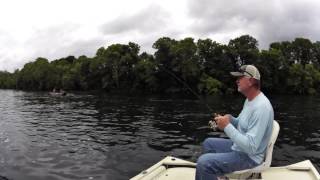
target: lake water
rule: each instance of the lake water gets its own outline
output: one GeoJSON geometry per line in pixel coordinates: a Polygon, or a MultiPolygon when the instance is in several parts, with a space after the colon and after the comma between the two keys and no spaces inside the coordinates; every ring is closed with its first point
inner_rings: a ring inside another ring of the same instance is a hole
{"type": "MultiPolygon", "coordinates": [[[[150,96],[133,97],[114,95],[93,95],[81,93],[69,94],[65,97],[51,96],[47,93],[39,92],[29,92],[6,90],[0,90],[0,175],[11,180],[45,180],[86,179],[113,180],[128,179],[142,171],[168,155],[172,155],[188,160],[195,161],[201,152],[201,142],[207,137],[226,137],[222,132],[212,132],[207,126],[210,114],[203,102],[193,98],[150,96]]],[[[284,96],[273,96],[269,97],[275,109],[275,116],[281,127],[280,134],[275,146],[272,166],[285,165],[308,159],[319,169],[320,165],[320,97],[284,96]]],[[[205,99],[215,112],[238,114],[241,110],[244,98],[239,96],[237,97],[212,97],[205,99]]]]}

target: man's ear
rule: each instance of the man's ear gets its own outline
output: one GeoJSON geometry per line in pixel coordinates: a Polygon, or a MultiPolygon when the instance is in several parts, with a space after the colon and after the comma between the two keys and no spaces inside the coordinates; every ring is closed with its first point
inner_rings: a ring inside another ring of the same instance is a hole
{"type": "Polygon", "coordinates": [[[250,77],[249,82],[250,87],[253,86],[254,83],[252,77],[251,79],[250,77]]]}

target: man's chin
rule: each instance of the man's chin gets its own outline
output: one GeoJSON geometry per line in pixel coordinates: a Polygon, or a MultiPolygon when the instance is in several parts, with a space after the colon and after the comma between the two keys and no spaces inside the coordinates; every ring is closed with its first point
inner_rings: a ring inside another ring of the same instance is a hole
{"type": "Polygon", "coordinates": [[[238,92],[244,95],[245,95],[242,89],[238,88],[238,90],[237,88],[238,92]]]}

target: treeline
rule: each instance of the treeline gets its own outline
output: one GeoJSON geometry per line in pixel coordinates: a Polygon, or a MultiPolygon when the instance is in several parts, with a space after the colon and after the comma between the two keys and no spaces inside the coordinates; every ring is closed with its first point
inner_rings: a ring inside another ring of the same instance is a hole
{"type": "Polygon", "coordinates": [[[33,62],[26,63],[23,68],[12,73],[0,71],[0,88],[49,91],[53,89],[76,90],[100,90],[110,92],[123,92],[130,93],[134,92],[163,93],[189,93],[187,85],[199,94],[220,94],[233,93],[236,89],[234,78],[228,72],[236,70],[241,64],[253,64],[258,67],[262,75],[262,82],[263,90],[272,93],[299,94],[316,94],[320,87],[320,42],[312,42],[308,39],[298,38],[292,41],[275,42],[271,44],[268,50],[259,50],[257,40],[249,35],[244,35],[229,41],[227,45],[218,43],[209,39],[200,39],[196,41],[192,38],[177,40],[166,37],[160,38],[153,44],[154,54],[140,53],[139,45],[131,42],[127,44],[114,44],[107,47],[102,47],[98,49],[94,57],[81,56],[77,58],[70,56],[49,62],[46,58],[39,57],[33,62]]]}

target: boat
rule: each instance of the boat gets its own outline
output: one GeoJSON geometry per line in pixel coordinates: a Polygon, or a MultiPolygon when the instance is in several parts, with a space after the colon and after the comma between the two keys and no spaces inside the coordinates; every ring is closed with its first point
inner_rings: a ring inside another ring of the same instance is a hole
{"type": "MultiPolygon", "coordinates": [[[[270,167],[272,159],[273,148],[279,133],[280,127],[277,121],[274,119],[272,134],[267,146],[266,155],[264,161],[260,165],[254,168],[233,172],[224,176],[231,180],[236,179],[254,179],[275,180],[279,179],[284,180],[320,180],[320,176],[319,173],[313,165],[310,160],[307,160],[286,166],[276,167],[270,167]]],[[[169,156],[132,178],[130,180],[151,180],[155,179],[164,180],[195,180],[196,163],[191,162],[173,157],[169,156]]]]}
{"type": "MultiPolygon", "coordinates": [[[[163,159],[146,170],[143,171],[137,175],[130,179],[131,180],[185,180],[195,180],[196,163],[195,163],[170,156],[168,156],[163,159]]],[[[250,174],[233,174],[233,173],[226,175],[230,180],[243,179],[252,179],[275,180],[320,180],[320,174],[309,160],[304,161],[300,162],[286,166],[274,167],[270,167],[253,176],[249,173],[250,174]]]]}
{"type": "Polygon", "coordinates": [[[64,91],[63,90],[59,91],[54,91],[48,93],[52,96],[65,96],[68,94],[64,91]]]}
{"type": "Polygon", "coordinates": [[[62,93],[58,92],[50,92],[49,94],[53,96],[64,96],[68,94],[65,92],[62,93]]]}

